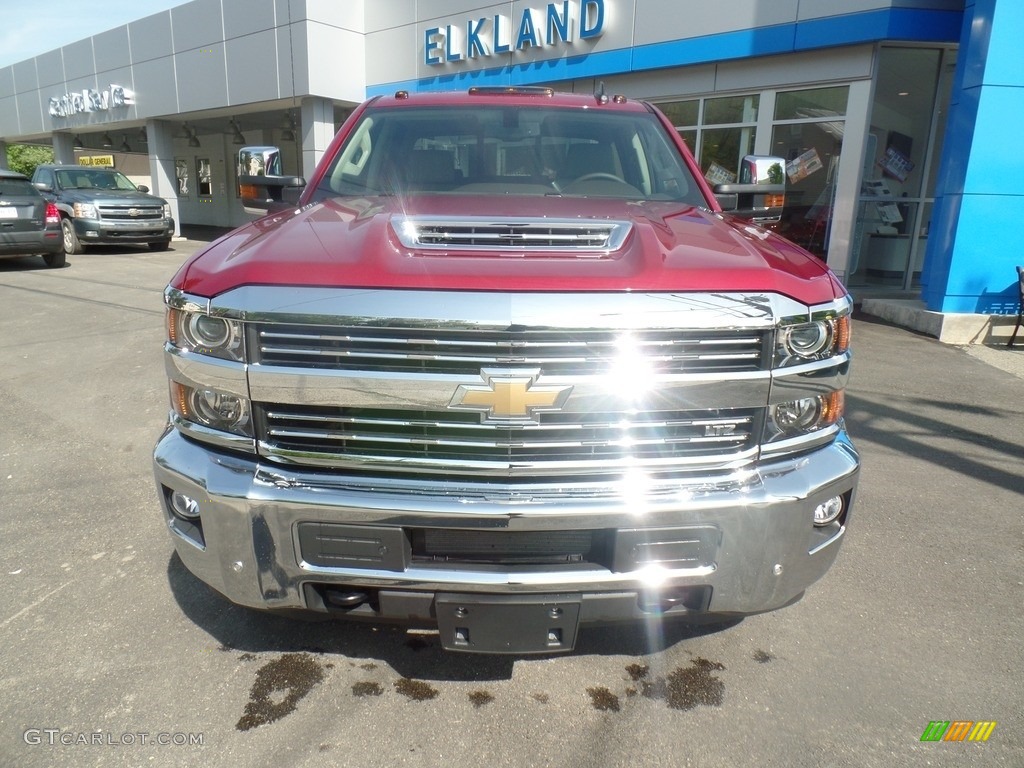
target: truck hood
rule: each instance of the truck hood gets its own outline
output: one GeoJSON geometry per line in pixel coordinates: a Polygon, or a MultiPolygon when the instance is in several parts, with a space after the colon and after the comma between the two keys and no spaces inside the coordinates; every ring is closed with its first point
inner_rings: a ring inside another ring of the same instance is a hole
{"type": "Polygon", "coordinates": [[[281,285],[406,289],[557,292],[602,291],[716,291],[775,292],[807,304],[824,303],[846,293],[820,260],[778,236],[740,220],[677,202],[607,200],[597,198],[433,195],[420,197],[387,197],[330,199],[289,212],[260,219],[219,239],[186,263],[172,281],[172,286],[199,296],[212,297],[242,285],[281,285]],[[532,251],[528,257],[507,252],[427,250],[405,247],[397,235],[394,222],[398,216],[462,218],[473,217],[627,221],[633,226],[619,250],[595,258],[593,254],[532,251]]]}

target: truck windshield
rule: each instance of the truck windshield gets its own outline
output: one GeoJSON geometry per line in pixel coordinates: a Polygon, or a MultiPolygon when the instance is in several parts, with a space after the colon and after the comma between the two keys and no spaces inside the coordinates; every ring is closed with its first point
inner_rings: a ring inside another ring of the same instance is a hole
{"type": "Polygon", "coordinates": [[[472,108],[404,107],[369,110],[351,133],[325,175],[315,196],[444,195],[474,195],[571,196],[678,201],[696,205],[707,205],[677,149],[654,115],[641,113],[610,113],[552,108],[477,107],[472,108]]]}
{"type": "Polygon", "coordinates": [[[99,189],[133,191],[138,189],[129,179],[119,172],[115,171],[101,171],[84,169],[60,170],[56,171],[58,185],[63,189],[99,189]]]}

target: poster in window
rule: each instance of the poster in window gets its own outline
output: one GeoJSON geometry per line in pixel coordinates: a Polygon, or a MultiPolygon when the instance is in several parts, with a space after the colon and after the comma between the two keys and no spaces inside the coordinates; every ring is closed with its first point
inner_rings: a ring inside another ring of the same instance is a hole
{"type": "Polygon", "coordinates": [[[716,162],[712,161],[708,169],[705,174],[705,178],[711,185],[735,183],[737,177],[736,174],[730,171],[716,162]]]}
{"type": "Polygon", "coordinates": [[[901,182],[904,183],[914,168],[914,163],[902,152],[894,146],[889,146],[886,150],[884,155],[879,164],[884,174],[901,182]]]}
{"type": "Polygon", "coordinates": [[[177,187],[177,192],[179,197],[189,197],[189,170],[187,160],[180,158],[175,158],[175,171],[177,187]]]}
{"type": "Polygon", "coordinates": [[[786,172],[790,182],[794,184],[799,182],[816,172],[822,169],[824,165],[816,149],[811,148],[786,164],[786,172]]]}
{"type": "Polygon", "coordinates": [[[197,191],[199,196],[212,196],[212,178],[211,161],[207,158],[196,158],[197,178],[197,191]]]}

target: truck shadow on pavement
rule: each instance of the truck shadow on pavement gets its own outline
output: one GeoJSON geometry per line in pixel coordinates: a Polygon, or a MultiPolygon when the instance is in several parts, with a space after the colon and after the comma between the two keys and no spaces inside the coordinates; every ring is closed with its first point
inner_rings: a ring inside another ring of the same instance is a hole
{"type": "Polygon", "coordinates": [[[846,395],[847,423],[856,445],[875,445],[935,465],[937,471],[959,474],[1010,491],[1021,493],[1024,486],[1012,463],[1021,455],[1022,444],[1003,439],[978,427],[984,424],[980,419],[1009,420],[1016,416],[1013,409],[917,397],[911,402],[884,402],[882,397],[873,398],[860,395],[846,395]]]}
{"type": "MultiPolygon", "coordinates": [[[[220,651],[246,653],[307,653],[387,665],[404,678],[443,681],[493,681],[511,679],[516,660],[534,659],[538,656],[469,654],[447,652],[441,646],[436,632],[409,630],[404,626],[364,623],[311,612],[279,613],[258,611],[233,604],[190,573],[175,552],[167,563],[168,582],[175,599],[187,618],[219,642],[220,651]]],[[[661,651],[687,640],[717,633],[738,624],[740,619],[703,625],[653,619],[646,623],[580,629],[572,656],[603,655],[643,656],[661,651]]]]}

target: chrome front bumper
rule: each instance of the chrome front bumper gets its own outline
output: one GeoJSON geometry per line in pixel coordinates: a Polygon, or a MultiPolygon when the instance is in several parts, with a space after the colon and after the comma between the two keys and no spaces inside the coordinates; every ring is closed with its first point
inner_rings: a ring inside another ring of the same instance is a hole
{"type": "Polygon", "coordinates": [[[832,565],[848,524],[859,467],[857,454],[842,431],[835,441],[808,454],[729,476],[697,479],[670,486],[607,484],[599,488],[551,488],[532,494],[532,485],[499,496],[443,484],[400,486],[389,480],[374,481],[280,466],[198,445],[170,427],[155,448],[154,467],[163,512],[180,558],[191,572],[235,603],[258,608],[327,610],[322,590],[368,591],[375,599],[351,611],[352,617],[429,623],[437,618],[438,599],[450,594],[490,596],[499,601],[514,596],[571,596],[582,601],[579,623],[640,617],[652,611],[743,615],[776,609],[794,601],[832,565]],[[345,525],[371,534],[420,528],[505,531],[606,530],[617,546],[633,548],[646,537],[665,543],[699,530],[705,534],[706,559],[680,567],[664,566],[655,560],[623,569],[586,565],[502,567],[413,561],[399,553],[380,561],[329,566],[306,563],[299,534],[301,523],[345,525]],[[839,521],[821,529],[811,523],[815,506],[834,496],[845,496],[846,510],[839,521]],[[168,499],[173,490],[197,500],[200,516],[192,523],[172,513],[168,499]],[[659,604],[657,594],[671,595],[687,588],[700,589],[710,599],[673,608],[671,599],[659,604]]]}

